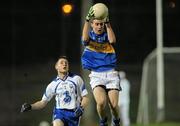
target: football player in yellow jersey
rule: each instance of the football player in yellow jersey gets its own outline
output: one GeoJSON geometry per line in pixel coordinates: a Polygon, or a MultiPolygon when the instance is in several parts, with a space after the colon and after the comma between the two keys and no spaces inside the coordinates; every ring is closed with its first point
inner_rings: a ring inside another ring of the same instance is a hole
{"type": "Polygon", "coordinates": [[[120,84],[120,80],[118,74],[119,73],[115,70],[116,64],[116,60],[117,62],[115,51],[112,45],[114,43],[116,43],[116,38],[110,23],[108,17],[102,20],[96,19],[94,17],[94,11],[92,7],[91,7],[86,17],[86,20],[83,27],[82,36],[82,42],[85,47],[81,59],[83,69],[87,69],[91,71],[90,76],[89,74],[90,80],[90,84],[93,91],[93,94],[96,102],[97,110],[100,120],[100,126],[107,126],[108,124],[107,114],[105,108],[108,103],[109,106],[111,111],[112,117],[112,125],[115,126],[119,126],[120,124],[118,101],[119,92],[121,89],[120,84]],[[92,29],[89,29],[89,25],[90,25],[92,29]]]}

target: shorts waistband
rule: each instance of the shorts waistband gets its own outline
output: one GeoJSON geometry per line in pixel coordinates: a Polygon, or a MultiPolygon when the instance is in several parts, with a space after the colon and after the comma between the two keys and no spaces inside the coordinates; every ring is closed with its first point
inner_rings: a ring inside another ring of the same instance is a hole
{"type": "Polygon", "coordinates": [[[114,69],[112,69],[110,70],[98,72],[94,71],[91,71],[91,73],[98,73],[111,72],[116,70],[114,69]]]}
{"type": "Polygon", "coordinates": [[[55,109],[60,110],[73,112],[77,109],[62,109],[57,108],[55,109]]]}

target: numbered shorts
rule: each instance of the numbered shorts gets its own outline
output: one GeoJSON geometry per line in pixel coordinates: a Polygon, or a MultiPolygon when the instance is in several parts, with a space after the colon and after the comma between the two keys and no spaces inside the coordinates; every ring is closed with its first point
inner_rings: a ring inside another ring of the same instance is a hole
{"type": "Polygon", "coordinates": [[[90,80],[90,84],[92,89],[93,89],[98,86],[102,86],[106,88],[107,89],[114,89],[121,90],[120,83],[120,78],[118,72],[114,70],[110,70],[110,71],[101,72],[97,72],[91,71],[90,76],[89,74],[90,80]]]}

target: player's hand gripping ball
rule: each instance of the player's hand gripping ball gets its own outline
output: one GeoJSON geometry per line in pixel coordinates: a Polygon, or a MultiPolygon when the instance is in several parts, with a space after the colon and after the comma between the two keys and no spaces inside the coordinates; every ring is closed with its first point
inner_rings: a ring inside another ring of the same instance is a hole
{"type": "Polygon", "coordinates": [[[107,23],[109,23],[109,17],[108,15],[105,19],[104,17],[104,22],[107,23]]]}
{"type": "Polygon", "coordinates": [[[21,112],[23,112],[30,111],[32,107],[30,104],[26,103],[24,103],[21,108],[21,112]]]}
{"type": "Polygon", "coordinates": [[[94,19],[94,12],[93,7],[91,7],[88,12],[87,16],[86,17],[86,21],[88,21],[92,19],[93,17],[94,19]]]}

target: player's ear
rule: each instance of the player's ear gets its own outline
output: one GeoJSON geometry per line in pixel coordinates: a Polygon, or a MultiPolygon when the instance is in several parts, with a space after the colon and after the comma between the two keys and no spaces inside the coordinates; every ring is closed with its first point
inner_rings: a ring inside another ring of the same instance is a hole
{"type": "Polygon", "coordinates": [[[57,70],[58,69],[57,66],[57,61],[55,64],[55,69],[57,70]]]}

